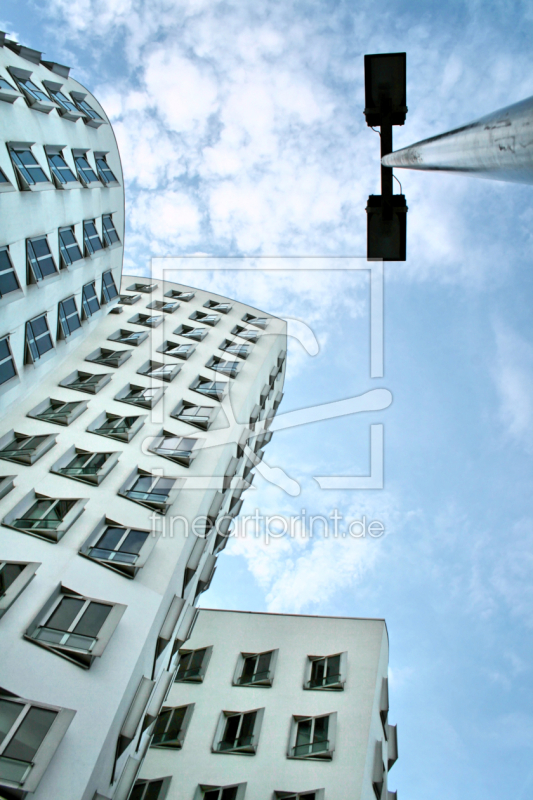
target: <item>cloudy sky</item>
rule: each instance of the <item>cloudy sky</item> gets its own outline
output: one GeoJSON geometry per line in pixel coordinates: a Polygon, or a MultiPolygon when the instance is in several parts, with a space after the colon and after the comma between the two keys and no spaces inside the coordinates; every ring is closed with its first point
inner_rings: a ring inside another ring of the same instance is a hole
{"type": "Polygon", "coordinates": [[[301,488],[297,497],[258,477],[242,512],[282,515],[341,513],[346,520],[381,520],[386,532],[379,538],[309,537],[306,524],[296,524],[294,538],[238,537],[227,548],[204,606],[387,618],[391,646],[391,719],[399,725],[400,758],[390,777],[402,800],[527,798],[533,790],[532,747],[533,510],[531,500],[531,460],[533,453],[532,188],[460,177],[397,171],[408,201],[408,261],[385,267],[385,369],[383,378],[370,378],[368,273],[352,268],[365,253],[367,195],[379,191],[378,136],[364,125],[363,54],[375,52],[407,51],[409,111],[405,127],[394,130],[397,148],[465,122],[533,94],[531,59],[533,8],[530,2],[373,2],[184,0],[3,0],[0,26],[50,58],[71,65],[75,76],[98,96],[112,120],[121,150],[127,189],[126,270],[147,274],[153,256],[247,256],[246,271],[206,270],[207,261],[182,261],[183,278],[302,322],[289,350],[286,394],[280,412],[349,398],[379,387],[392,392],[390,408],[277,431],[267,450],[266,463],[281,467],[301,488]],[[370,424],[385,426],[385,485],[382,491],[319,490],[316,476],[368,474],[370,424]],[[278,256],[277,269],[264,256],[278,256]]]}

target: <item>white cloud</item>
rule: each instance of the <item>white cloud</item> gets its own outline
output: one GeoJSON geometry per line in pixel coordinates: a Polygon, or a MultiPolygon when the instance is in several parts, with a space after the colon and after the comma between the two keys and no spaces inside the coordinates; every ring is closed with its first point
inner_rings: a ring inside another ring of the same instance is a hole
{"type": "Polygon", "coordinates": [[[533,449],[533,345],[514,331],[498,322],[495,326],[496,350],[496,359],[493,369],[493,376],[500,400],[500,420],[509,436],[519,442],[529,450],[533,449]]]}

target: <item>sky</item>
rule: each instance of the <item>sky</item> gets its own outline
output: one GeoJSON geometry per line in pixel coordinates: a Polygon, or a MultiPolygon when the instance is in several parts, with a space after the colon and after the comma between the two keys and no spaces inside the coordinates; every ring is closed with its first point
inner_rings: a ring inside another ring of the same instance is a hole
{"type": "Polygon", "coordinates": [[[213,290],[293,320],[282,413],[385,389],[393,395],[389,407],[276,431],[266,450],[265,463],[282,468],[299,489],[296,496],[258,475],[241,513],[279,516],[270,526],[275,535],[296,516],[342,514],[344,520],[381,521],[383,536],[326,536],[317,524],[310,538],[309,519],[294,522],[294,536],[263,536],[241,530],[222,554],[212,588],[201,598],[204,607],[385,618],[389,630],[391,721],[398,723],[399,757],[388,786],[409,800],[524,799],[533,792],[532,743],[533,514],[531,484],[533,444],[532,187],[438,174],[396,171],[409,205],[407,262],[384,265],[384,377],[371,378],[369,356],[369,275],[364,266],[367,195],[379,192],[379,138],[364,121],[363,54],[406,51],[408,120],[394,131],[395,149],[449,129],[533,94],[531,51],[533,4],[525,2],[348,2],[173,0],[5,0],[0,7],[0,27],[53,60],[72,66],[74,76],[99,98],[113,124],[122,157],[126,187],[125,273],[147,274],[155,257],[174,257],[182,282],[213,290]],[[384,484],[381,490],[320,489],[316,476],[364,476],[370,470],[370,425],[384,426],[384,484]],[[194,254],[217,256],[216,260],[182,258],[194,254]]]}

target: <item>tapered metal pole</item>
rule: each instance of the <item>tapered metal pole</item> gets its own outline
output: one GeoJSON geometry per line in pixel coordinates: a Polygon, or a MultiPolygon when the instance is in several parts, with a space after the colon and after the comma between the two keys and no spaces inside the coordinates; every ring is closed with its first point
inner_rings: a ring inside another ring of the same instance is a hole
{"type": "Polygon", "coordinates": [[[497,111],[469,124],[434,137],[429,138],[382,157],[381,163],[385,167],[461,173],[483,178],[533,184],[533,96],[520,102],[497,111]]]}

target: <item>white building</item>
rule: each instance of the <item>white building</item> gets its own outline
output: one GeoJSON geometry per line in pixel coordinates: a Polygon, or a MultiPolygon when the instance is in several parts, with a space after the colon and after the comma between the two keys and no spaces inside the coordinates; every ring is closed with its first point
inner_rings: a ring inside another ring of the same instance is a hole
{"type": "Polygon", "coordinates": [[[6,146],[0,152],[0,706],[0,797],[45,800],[127,800],[149,738],[146,730],[154,720],[174,674],[178,648],[184,643],[196,615],[195,602],[210,582],[242,494],[270,436],[267,429],[282,396],[287,328],[283,321],[212,293],[144,278],[124,277],[119,298],[124,218],[122,172],[112,129],[100,104],[59,65],[42,62],[40,54],[2,38],[0,50],[0,127],[6,146]]]}
{"type": "Polygon", "coordinates": [[[189,641],[179,652],[178,672],[152,731],[152,742],[131,800],[138,800],[276,800],[390,800],[397,795],[387,789],[388,771],[397,758],[396,727],[388,723],[388,637],[384,620],[287,615],[201,609],[189,641]]]}

